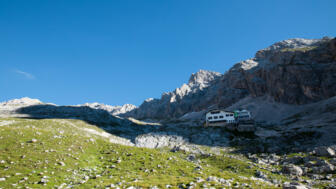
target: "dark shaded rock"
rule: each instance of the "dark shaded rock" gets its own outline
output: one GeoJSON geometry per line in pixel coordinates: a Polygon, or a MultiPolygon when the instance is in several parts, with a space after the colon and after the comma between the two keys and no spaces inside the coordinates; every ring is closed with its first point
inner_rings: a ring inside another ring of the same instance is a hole
{"type": "Polygon", "coordinates": [[[302,176],[303,172],[301,168],[297,166],[293,165],[285,165],[282,170],[283,173],[285,174],[298,176],[302,176]]]}
{"type": "Polygon", "coordinates": [[[319,147],[314,150],[316,155],[319,156],[331,157],[335,156],[335,152],[332,148],[328,147],[319,147]]]}

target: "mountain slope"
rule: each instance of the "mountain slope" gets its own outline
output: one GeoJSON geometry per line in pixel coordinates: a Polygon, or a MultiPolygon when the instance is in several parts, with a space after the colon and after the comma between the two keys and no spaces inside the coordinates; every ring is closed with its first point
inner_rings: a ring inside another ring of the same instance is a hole
{"type": "Polygon", "coordinates": [[[110,143],[108,134],[94,126],[78,120],[50,119],[44,119],[36,120],[32,119],[0,118],[0,188],[105,188],[126,188],[131,187],[158,188],[185,188],[190,185],[199,189],[202,185],[216,187],[226,187],[233,185],[242,188],[279,188],[276,184],[254,177],[255,172],[259,171],[271,178],[284,181],[289,180],[285,177],[278,175],[253,165],[251,161],[246,158],[228,154],[212,155],[210,157],[182,152],[170,152],[163,149],[150,149],[124,146],[110,143]]]}
{"type": "Polygon", "coordinates": [[[297,105],[310,103],[336,96],[336,39],[329,38],[317,39],[300,39],[298,38],[281,41],[257,52],[254,58],[243,61],[236,64],[228,71],[222,75],[218,73],[205,71],[203,70],[191,76],[198,78],[197,83],[192,79],[186,84],[172,92],[164,93],[160,99],[155,99],[147,100],[138,108],[124,115],[142,119],[149,118],[167,119],[168,118],[178,118],[189,112],[196,112],[213,107],[219,107],[224,108],[229,106],[248,96],[255,97],[268,95],[278,102],[297,105]],[[198,85],[204,81],[205,85],[198,85]]]}

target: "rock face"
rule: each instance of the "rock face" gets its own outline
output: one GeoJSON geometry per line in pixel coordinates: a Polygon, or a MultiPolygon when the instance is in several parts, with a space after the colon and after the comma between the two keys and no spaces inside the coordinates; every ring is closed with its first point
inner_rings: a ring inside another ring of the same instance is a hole
{"type": "Polygon", "coordinates": [[[283,41],[275,44],[268,48],[258,51],[255,57],[248,62],[243,62],[235,66],[234,70],[239,71],[244,79],[237,82],[235,86],[247,89],[252,96],[260,96],[267,94],[271,96],[277,101],[292,104],[304,104],[317,101],[335,96],[336,88],[335,84],[336,56],[336,39],[324,38],[320,40],[315,40],[295,39],[283,41]],[[250,65],[249,69],[244,69],[244,64],[250,65]]]}
{"type": "Polygon", "coordinates": [[[160,99],[151,99],[147,100],[138,108],[124,115],[139,118],[156,118],[160,119],[171,118],[178,118],[189,112],[198,112],[206,109],[210,107],[216,107],[225,108],[246,97],[258,97],[267,95],[278,102],[297,105],[310,103],[336,96],[336,39],[326,37],[322,39],[290,39],[279,42],[257,52],[254,58],[243,61],[236,64],[228,71],[222,75],[218,73],[206,71],[202,70],[192,75],[188,83],[183,85],[179,88],[172,92],[164,93],[160,99]]]}
{"type": "Polygon", "coordinates": [[[218,82],[222,75],[220,73],[202,70],[199,71],[199,72],[192,74],[187,84],[183,84],[181,87],[176,89],[172,92],[167,92],[162,95],[161,99],[156,99],[150,98],[144,101],[140,107],[124,115],[139,118],[155,118],[164,119],[170,116],[173,117],[179,117],[184,114],[193,110],[199,110],[203,108],[208,106],[207,101],[200,101],[200,97],[201,98],[205,97],[210,99],[214,97],[213,96],[216,90],[213,91],[214,93],[207,93],[207,92],[211,86],[215,86],[217,82],[218,82]]]}

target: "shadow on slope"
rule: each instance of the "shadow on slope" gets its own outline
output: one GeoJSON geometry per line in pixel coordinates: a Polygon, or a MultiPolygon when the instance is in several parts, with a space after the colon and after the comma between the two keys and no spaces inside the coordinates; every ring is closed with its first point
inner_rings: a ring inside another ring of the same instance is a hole
{"type": "Polygon", "coordinates": [[[139,134],[144,134],[148,129],[151,130],[155,129],[154,126],[146,126],[146,128],[141,128],[141,127],[126,119],[117,117],[112,115],[105,110],[91,108],[87,106],[59,106],[47,104],[40,105],[34,105],[20,108],[16,110],[16,113],[23,115],[23,117],[38,119],[77,119],[82,120],[88,123],[96,126],[112,134],[120,136],[134,141],[134,138],[139,134]]]}
{"type": "MultiPolygon", "coordinates": [[[[309,110],[310,114],[299,119],[295,123],[289,122],[291,124],[274,127],[273,130],[278,130],[280,135],[276,137],[259,138],[251,134],[238,133],[230,132],[223,128],[219,127],[215,127],[205,128],[201,125],[185,123],[169,123],[162,125],[143,125],[137,124],[125,118],[116,117],[104,110],[81,106],[58,106],[46,104],[23,107],[16,110],[20,117],[26,117],[38,119],[51,119],[55,118],[62,119],[79,119],[96,126],[112,134],[129,140],[137,146],[154,148],[159,147],[172,147],[180,146],[184,144],[192,144],[203,145],[211,147],[216,147],[235,146],[239,149],[238,153],[253,152],[257,153],[266,152],[291,152],[306,151],[306,149],[316,146],[335,144],[335,123],[333,115],[336,108],[332,102],[336,102],[334,97],[324,102],[319,102],[320,107],[317,111],[309,110]]],[[[317,107],[314,103],[311,107],[317,107]]]]}
{"type": "Polygon", "coordinates": [[[107,132],[120,137],[128,139],[137,146],[146,147],[162,147],[167,146],[172,147],[181,145],[187,142],[187,143],[210,146],[227,146],[229,142],[229,138],[234,136],[222,128],[205,128],[201,126],[191,126],[187,124],[148,125],[140,125],[133,122],[128,119],[114,116],[104,110],[91,108],[84,106],[59,106],[47,104],[43,104],[41,105],[33,105],[17,109],[16,113],[23,117],[38,119],[79,119],[96,126],[106,131],[107,132]]]}

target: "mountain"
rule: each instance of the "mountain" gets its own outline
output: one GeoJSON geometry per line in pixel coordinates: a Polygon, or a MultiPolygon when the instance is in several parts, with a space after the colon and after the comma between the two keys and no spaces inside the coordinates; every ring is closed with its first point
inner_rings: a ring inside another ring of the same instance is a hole
{"type": "Polygon", "coordinates": [[[152,118],[161,119],[178,118],[188,113],[200,111],[215,107],[226,108],[247,97],[257,97],[268,96],[276,102],[281,103],[295,105],[299,105],[311,103],[330,98],[336,95],[336,39],[325,37],[321,39],[304,39],[298,38],[281,41],[257,52],[254,58],[243,61],[236,64],[224,74],[202,70],[192,75],[189,80],[188,84],[184,84],[172,92],[164,93],[160,99],[150,99],[143,102],[139,107],[128,113],[123,116],[131,116],[140,119],[152,118]]]}
{"type": "Polygon", "coordinates": [[[2,102],[0,102],[0,115],[15,114],[15,111],[20,108],[31,106],[44,104],[44,103],[37,99],[33,99],[26,97],[22,97],[24,98],[17,99],[13,99],[8,101],[2,102]]]}
{"type": "Polygon", "coordinates": [[[128,125],[132,123],[125,119],[115,116],[116,115],[127,112],[136,107],[133,105],[127,104],[123,106],[111,106],[102,104],[94,103],[87,103],[83,105],[78,105],[60,106],[50,103],[44,103],[37,99],[33,99],[26,97],[18,99],[15,99],[0,103],[0,117],[22,117],[45,118],[68,118],[79,119],[87,121],[91,123],[95,123],[115,125],[128,125]]]}
{"type": "Polygon", "coordinates": [[[151,98],[147,99],[142,103],[140,107],[133,110],[128,113],[124,114],[124,116],[129,116],[139,118],[150,118],[165,119],[171,117],[178,117],[184,114],[193,110],[199,110],[208,105],[209,104],[205,101],[200,100],[201,98],[212,99],[215,92],[218,89],[213,87],[218,85],[218,82],[223,75],[217,72],[201,70],[200,71],[191,75],[187,84],[183,84],[180,88],[178,88],[171,92],[167,92],[162,95],[161,99],[155,99],[151,98]],[[208,91],[212,89],[212,93],[208,91]]]}
{"type": "Polygon", "coordinates": [[[74,187],[85,188],[218,188],[226,187],[247,188],[335,188],[336,154],[336,82],[336,39],[325,38],[312,40],[302,39],[292,39],[279,42],[256,53],[255,57],[238,63],[224,74],[202,70],[192,75],[187,83],[171,92],[164,93],[160,99],[149,98],[138,108],[132,105],[113,106],[97,103],[87,103],[82,105],[60,106],[25,97],[0,103],[0,171],[0,188],[70,188],[74,187]],[[217,107],[232,110],[242,108],[250,110],[256,121],[255,132],[233,132],[223,127],[202,127],[200,120],[208,109],[217,107]],[[118,115],[160,119],[160,123],[140,121],[133,118],[123,118],[118,115]]]}
{"type": "Polygon", "coordinates": [[[113,115],[115,115],[124,114],[133,110],[138,107],[134,106],[136,105],[129,104],[125,104],[121,106],[115,106],[107,105],[100,103],[94,102],[96,103],[86,103],[82,105],[78,105],[81,106],[87,106],[96,109],[100,109],[105,110],[109,112],[113,115]]]}

